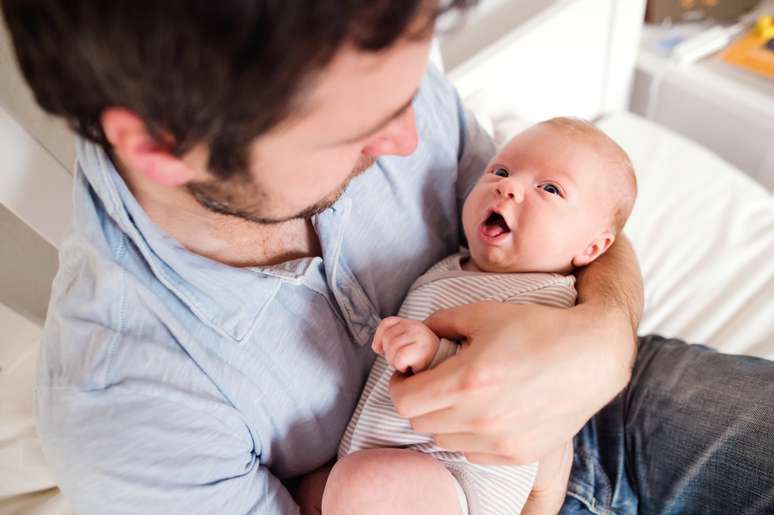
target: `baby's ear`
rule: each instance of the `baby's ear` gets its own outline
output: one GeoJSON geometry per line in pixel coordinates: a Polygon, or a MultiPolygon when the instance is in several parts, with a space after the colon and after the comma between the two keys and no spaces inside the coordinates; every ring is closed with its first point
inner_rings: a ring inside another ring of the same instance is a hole
{"type": "Polygon", "coordinates": [[[605,252],[613,243],[615,240],[615,235],[609,232],[603,232],[588,244],[587,246],[581,254],[575,256],[572,261],[572,265],[575,267],[580,267],[585,266],[592,262],[605,252]]]}

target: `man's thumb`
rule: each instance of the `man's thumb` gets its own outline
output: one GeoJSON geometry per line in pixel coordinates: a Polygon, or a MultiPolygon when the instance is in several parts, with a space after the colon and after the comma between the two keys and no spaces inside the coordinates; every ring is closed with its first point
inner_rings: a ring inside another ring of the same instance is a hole
{"type": "Polygon", "coordinates": [[[499,304],[495,302],[479,302],[477,303],[436,311],[425,320],[424,324],[430,328],[438,337],[453,340],[460,340],[469,339],[475,332],[479,324],[484,321],[490,304],[499,304]]]}

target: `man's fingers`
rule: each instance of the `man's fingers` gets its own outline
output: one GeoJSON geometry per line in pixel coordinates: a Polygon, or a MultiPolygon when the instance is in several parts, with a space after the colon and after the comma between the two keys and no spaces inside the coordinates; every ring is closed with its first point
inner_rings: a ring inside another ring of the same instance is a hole
{"type": "Polygon", "coordinates": [[[513,422],[497,416],[493,416],[493,413],[497,413],[501,408],[492,402],[492,392],[497,390],[494,385],[493,387],[473,393],[467,393],[462,395],[455,404],[447,408],[423,414],[410,419],[412,427],[418,432],[435,434],[472,432],[479,434],[496,434],[513,428],[513,422]]]}
{"type": "Polygon", "coordinates": [[[475,464],[489,466],[495,466],[514,465],[514,461],[510,458],[492,454],[478,453],[464,453],[467,460],[475,464]]]}
{"type": "Polygon", "coordinates": [[[440,310],[434,313],[424,321],[425,325],[431,329],[438,337],[454,340],[461,340],[470,338],[475,332],[478,326],[488,318],[487,315],[490,307],[500,306],[499,302],[479,302],[453,308],[440,310]]]}
{"type": "Polygon", "coordinates": [[[432,435],[437,444],[446,449],[461,452],[480,460],[487,460],[486,455],[490,456],[489,461],[498,456],[505,464],[518,464],[523,465],[538,461],[539,457],[530,446],[511,438],[507,438],[502,435],[485,435],[470,433],[453,433],[449,434],[432,435]]]}
{"type": "Polygon", "coordinates": [[[411,418],[410,421],[412,428],[416,431],[422,433],[461,433],[470,431],[471,427],[468,421],[459,417],[459,410],[457,405],[427,413],[411,418]]]}
{"type": "Polygon", "coordinates": [[[461,340],[467,338],[465,323],[461,321],[464,312],[463,308],[468,306],[462,307],[458,307],[436,311],[424,320],[424,324],[436,334],[440,338],[444,338],[452,340],[461,340]]]}
{"type": "Polygon", "coordinates": [[[433,434],[433,438],[440,447],[448,450],[466,453],[474,453],[495,454],[496,450],[493,438],[470,432],[433,434]]]}
{"type": "Polygon", "coordinates": [[[390,393],[395,407],[399,414],[405,418],[410,418],[446,408],[455,403],[459,394],[458,368],[456,355],[436,367],[408,377],[395,373],[390,380],[390,393]]]}

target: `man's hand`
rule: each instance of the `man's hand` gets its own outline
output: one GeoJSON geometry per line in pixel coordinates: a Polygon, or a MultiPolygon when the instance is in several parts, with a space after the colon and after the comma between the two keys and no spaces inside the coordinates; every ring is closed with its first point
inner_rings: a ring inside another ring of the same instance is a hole
{"type": "Polygon", "coordinates": [[[525,464],[537,461],[562,442],[570,440],[591,416],[624,386],[628,378],[620,369],[614,356],[607,356],[593,343],[605,334],[598,322],[587,319],[580,308],[560,309],[534,305],[518,305],[495,302],[484,302],[436,312],[425,323],[441,337],[468,341],[461,352],[430,370],[408,378],[396,374],[391,380],[391,393],[398,413],[410,419],[414,430],[434,434],[437,443],[443,447],[464,452],[471,461],[483,464],[525,464]]]}
{"type": "Polygon", "coordinates": [[[406,373],[410,371],[415,373],[424,370],[429,366],[439,347],[440,341],[434,332],[420,321],[404,319],[397,317],[389,317],[382,320],[375,333],[372,345],[373,350],[384,357],[391,366],[402,373],[406,373]]]}
{"type": "Polygon", "coordinates": [[[433,434],[438,444],[446,448],[464,452],[471,461],[483,464],[525,464],[537,461],[574,436],[586,421],[623,389],[629,379],[636,348],[636,324],[642,304],[641,284],[635,258],[627,242],[610,247],[616,251],[589,266],[578,279],[579,305],[568,309],[485,302],[437,312],[424,322],[441,338],[463,340],[467,343],[460,352],[432,369],[410,377],[394,375],[391,382],[391,394],[398,413],[410,420],[415,430],[433,434]]]}

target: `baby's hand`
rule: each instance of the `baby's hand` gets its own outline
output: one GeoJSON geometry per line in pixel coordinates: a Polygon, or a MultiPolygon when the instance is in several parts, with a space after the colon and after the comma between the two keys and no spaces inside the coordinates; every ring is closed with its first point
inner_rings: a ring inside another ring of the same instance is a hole
{"type": "Polygon", "coordinates": [[[426,326],[422,322],[394,317],[388,317],[381,322],[376,331],[372,346],[373,350],[384,357],[389,364],[402,373],[418,372],[427,368],[438,350],[440,342],[439,338],[426,326]]]}

